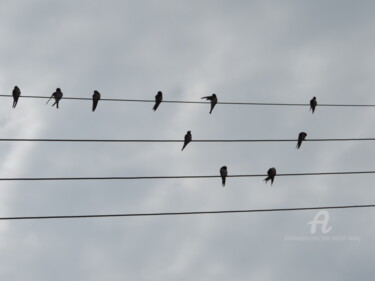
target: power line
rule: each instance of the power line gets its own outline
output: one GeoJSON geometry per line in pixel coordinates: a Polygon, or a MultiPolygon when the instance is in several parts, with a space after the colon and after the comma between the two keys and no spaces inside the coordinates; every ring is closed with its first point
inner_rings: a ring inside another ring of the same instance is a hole
{"type": "MultiPolygon", "coordinates": [[[[218,102],[218,104],[229,105],[242,105],[265,106],[295,106],[308,107],[311,105],[307,103],[283,103],[261,102],[218,102]]],[[[375,107],[375,104],[320,104],[319,102],[318,107],[322,106],[327,107],[375,107]]],[[[140,102],[155,103],[155,100],[141,99],[123,99],[105,98],[101,98],[100,101],[124,102],[140,102]]],[[[169,103],[192,104],[207,104],[211,102],[199,101],[187,101],[167,100],[163,100],[162,103],[169,103]]],[[[45,99],[49,99],[51,96],[34,96],[24,95],[20,97],[23,98],[45,99]]],[[[92,101],[92,98],[67,97],[63,97],[62,99],[69,100],[85,100],[92,101]]],[[[0,97],[12,97],[12,95],[0,95],[0,97]]]]}
{"type": "MultiPolygon", "coordinates": [[[[166,142],[171,143],[184,142],[184,140],[170,139],[106,139],[69,139],[47,138],[0,138],[0,142],[79,142],[112,143],[153,143],[166,142]]],[[[296,142],[298,139],[209,139],[197,139],[190,142],[204,143],[202,142],[211,143],[218,143],[241,142],[296,142]]],[[[305,139],[304,142],[324,142],[355,141],[374,141],[375,138],[318,138],[316,139],[305,139]]]]}
{"type": "Polygon", "coordinates": [[[369,204],[367,205],[356,205],[336,206],[314,207],[290,208],[259,209],[239,210],[232,210],[210,211],[170,212],[148,213],[133,213],[113,214],[91,215],[72,215],[50,216],[30,216],[8,217],[0,217],[0,220],[35,220],[58,219],[68,219],[97,218],[120,217],[133,217],[156,216],[166,216],[189,215],[196,215],[219,214],[248,213],[280,212],[293,211],[321,210],[322,209],[342,209],[365,208],[371,208],[375,207],[375,204],[369,204]]]}
{"type": "MultiPolygon", "coordinates": [[[[199,176],[143,176],[127,177],[123,176],[113,177],[28,177],[6,178],[0,178],[0,181],[63,181],[86,180],[142,180],[165,179],[188,179],[211,178],[220,178],[220,175],[201,175],[199,176]]],[[[349,171],[345,172],[326,172],[304,173],[291,173],[277,174],[276,177],[280,177],[285,176],[289,177],[292,176],[311,176],[334,175],[343,175],[366,174],[374,174],[375,171],[349,171]]],[[[227,178],[252,177],[266,177],[266,174],[246,174],[242,175],[228,175],[227,178]]]]}

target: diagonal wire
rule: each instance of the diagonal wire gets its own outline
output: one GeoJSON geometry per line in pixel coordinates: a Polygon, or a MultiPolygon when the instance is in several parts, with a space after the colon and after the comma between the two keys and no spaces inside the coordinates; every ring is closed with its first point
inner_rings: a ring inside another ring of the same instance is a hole
{"type": "MultiPolygon", "coordinates": [[[[311,105],[307,103],[283,103],[261,102],[218,102],[218,104],[229,105],[242,105],[265,106],[299,106],[306,107],[311,105]]],[[[375,107],[375,104],[335,104],[333,103],[321,104],[319,102],[318,107],[322,106],[325,107],[375,107]]],[[[141,102],[154,103],[156,100],[142,99],[122,99],[106,98],[102,98],[101,101],[125,102],[141,102]]],[[[177,103],[184,104],[182,103],[191,104],[206,104],[211,102],[201,101],[187,101],[167,100],[163,100],[163,103],[177,103]]],[[[51,96],[38,96],[22,95],[21,98],[47,99],[51,96]]],[[[92,98],[68,97],[64,97],[61,99],[70,100],[87,100],[92,101],[92,98]]],[[[12,97],[12,95],[0,95],[0,97],[12,97]]]]}
{"type": "MultiPolygon", "coordinates": [[[[127,177],[123,176],[107,177],[28,177],[6,178],[0,178],[0,181],[62,181],[85,180],[142,180],[165,179],[187,179],[210,178],[220,178],[220,175],[198,175],[196,176],[143,176],[127,177]]],[[[291,173],[277,174],[276,177],[280,177],[284,176],[288,177],[293,176],[313,176],[336,175],[345,175],[368,174],[374,174],[375,171],[348,171],[344,172],[326,172],[304,173],[291,173]]],[[[241,175],[228,175],[227,178],[252,177],[266,177],[266,174],[245,174],[241,175]]]]}
{"type": "Polygon", "coordinates": [[[134,217],[157,216],[170,216],[193,215],[222,214],[247,213],[255,213],[276,212],[299,211],[317,210],[326,209],[342,209],[365,208],[371,208],[375,207],[375,204],[369,204],[367,205],[355,205],[335,206],[313,207],[287,208],[261,209],[235,210],[208,211],[200,211],[178,212],[169,212],[147,213],[133,213],[111,214],[84,215],[71,215],[49,216],[29,216],[7,217],[0,217],[0,220],[34,220],[67,219],[107,218],[112,217],[134,217]]]}

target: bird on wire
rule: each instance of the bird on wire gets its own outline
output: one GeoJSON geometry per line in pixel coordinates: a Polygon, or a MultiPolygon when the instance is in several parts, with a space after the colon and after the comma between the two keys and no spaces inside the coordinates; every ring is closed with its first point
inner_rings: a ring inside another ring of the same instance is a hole
{"type": "Polygon", "coordinates": [[[155,97],[155,104],[153,108],[154,111],[156,111],[163,99],[163,95],[161,91],[158,91],[158,92],[155,97]]]}
{"type": "Polygon", "coordinates": [[[216,94],[215,93],[210,96],[206,96],[201,98],[202,99],[210,100],[211,102],[211,108],[209,113],[211,114],[214,108],[218,101],[216,94]]]}
{"type": "Polygon", "coordinates": [[[184,149],[187,145],[188,144],[191,142],[192,138],[192,136],[191,131],[188,131],[185,136],[184,139],[184,144],[181,151],[185,150],[184,149]]]}
{"type": "Polygon", "coordinates": [[[46,104],[53,98],[55,99],[55,102],[56,103],[52,104],[52,106],[56,105],[57,110],[59,107],[59,101],[62,99],[63,95],[63,94],[60,88],[57,88],[55,92],[51,95],[50,99],[48,100],[46,104]]]}
{"type": "Polygon", "coordinates": [[[226,182],[226,178],[228,174],[227,168],[228,167],[224,166],[220,168],[220,175],[222,179],[222,186],[224,187],[226,182]]]}
{"type": "Polygon", "coordinates": [[[300,148],[302,143],[305,139],[307,135],[308,134],[304,132],[300,132],[299,134],[297,143],[296,148],[298,149],[300,148]]]}
{"type": "Polygon", "coordinates": [[[13,106],[11,107],[15,108],[17,104],[19,98],[21,94],[21,92],[19,88],[17,87],[19,86],[15,86],[12,92],[13,100],[13,106]]]}
{"type": "Polygon", "coordinates": [[[276,175],[276,169],[273,167],[271,168],[267,171],[267,175],[269,175],[263,180],[267,183],[270,179],[271,181],[271,186],[273,183],[274,179],[276,175]]]}
{"type": "Polygon", "coordinates": [[[310,101],[310,109],[314,115],[314,113],[315,109],[317,105],[317,102],[316,97],[313,97],[310,101]]]}
{"type": "Polygon", "coordinates": [[[92,95],[93,103],[92,108],[92,112],[94,112],[97,106],[99,101],[101,98],[101,94],[96,90],[94,90],[94,94],[92,95]]]}

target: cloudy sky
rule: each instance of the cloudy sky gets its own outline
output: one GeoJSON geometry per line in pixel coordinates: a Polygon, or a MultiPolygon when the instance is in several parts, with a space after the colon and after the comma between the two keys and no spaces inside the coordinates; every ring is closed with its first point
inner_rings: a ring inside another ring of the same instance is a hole
{"type": "MultiPolygon", "coordinates": [[[[216,93],[220,101],[307,103],[314,96],[322,103],[346,103],[375,104],[375,35],[374,1],[199,1],[76,1],[19,0],[0,2],[0,94],[8,95],[17,84],[24,95],[49,96],[59,86],[66,97],[91,97],[93,90],[99,90],[104,98],[135,99],[153,99],[158,90],[163,91],[165,100],[199,101],[201,97],[216,93]]],[[[370,262],[374,258],[375,242],[374,212],[370,209],[329,210],[330,233],[311,234],[309,223],[318,211],[215,215],[0,222],[0,280],[19,280],[57,281],[73,280],[315,280],[319,279],[366,280],[375,272],[370,262]],[[297,241],[286,237],[302,239],[326,237],[326,241],[297,241]]],[[[195,139],[229,139],[296,138],[300,131],[306,131],[309,138],[350,138],[373,137],[374,108],[318,107],[313,116],[306,107],[247,106],[218,105],[210,116],[208,104],[163,104],[153,113],[151,103],[100,102],[96,111],[92,114],[90,101],[61,100],[59,110],[45,104],[45,100],[21,98],[16,108],[11,108],[12,98],[2,96],[0,104],[1,138],[102,138],[125,139],[182,139],[188,129],[195,139]]],[[[373,175],[310,177],[278,177],[271,188],[259,178],[229,178],[226,187],[222,188],[219,179],[195,179],[131,181],[1,182],[0,216],[33,216],[281,208],[365,204],[374,204],[373,175]]],[[[192,143],[181,153],[181,143],[135,143],[113,144],[71,143],[20,143],[2,142],[0,146],[0,177],[159,176],[218,174],[220,167],[226,164],[230,174],[264,174],[272,166],[282,173],[375,170],[373,142],[307,142],[297,151],[294,143],[192,143]]]]}

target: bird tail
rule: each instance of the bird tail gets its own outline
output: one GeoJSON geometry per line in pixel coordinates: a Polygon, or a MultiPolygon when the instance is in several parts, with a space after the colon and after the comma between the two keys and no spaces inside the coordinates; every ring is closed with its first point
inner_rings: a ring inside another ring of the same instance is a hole
{"type": "Polygon", "coordinates": [[[297,149],[299,149],[301,145],[302,144],[298,142],[296,146],[297,149]]]}
{"type": "Polygon", "coordinates": [[[52,96],[51,96],[46,103],[47,105],[48,103],[52,98],[52,96]]]}
{"type": "Polygon", "coordinates": [[[156,111],[160,103],[155,103],[155,104],[153,108],[154,111],[156,111]]]}
{"type": "Polygon", "coordinates": [[[269,176],[263,180],[267,183],[269,180],[271,180],[271,186],[273,184],[274,178],[269,176]]]}
{"type": "Polygon", "coordinates": [[[98,102],[99,101],[93,101],[92,113],[93,112],[94,112],[97,106],[98,102]]]}
{"type": "Polygon", "coordinates": [[[187,143],[184,143],[184,144],[181,151],[183,151],[186,146],[187,146],[187,143]]]}
{"type": "Polygon", "coordinates": [[[226,179],[224,176],[222,179],[222,186],[225,187],[226,179]]]}

